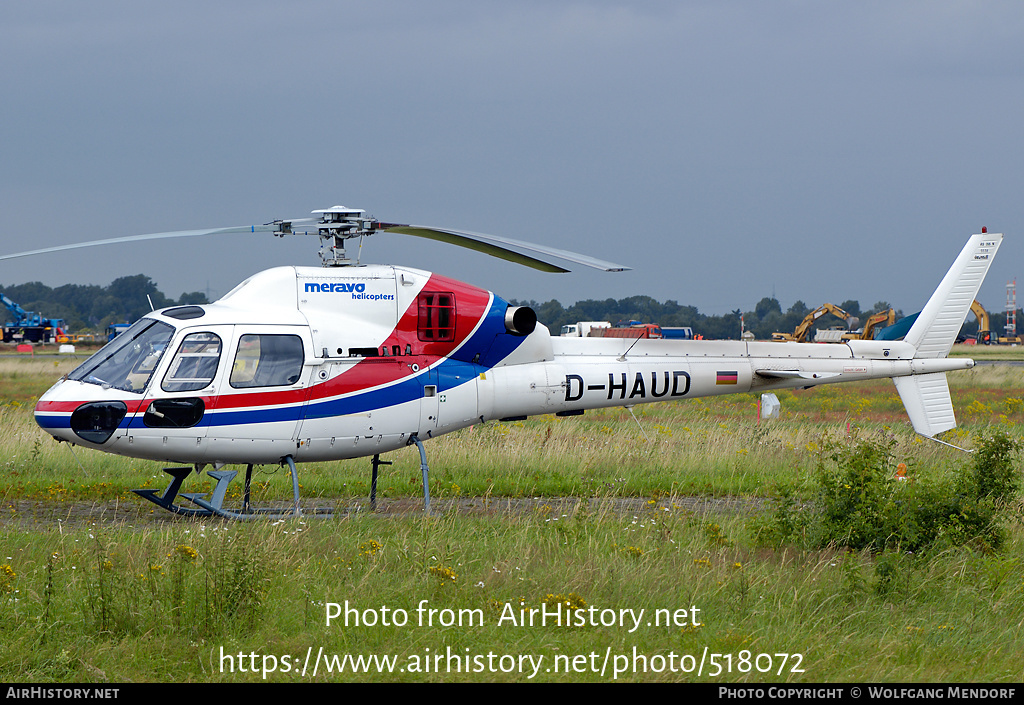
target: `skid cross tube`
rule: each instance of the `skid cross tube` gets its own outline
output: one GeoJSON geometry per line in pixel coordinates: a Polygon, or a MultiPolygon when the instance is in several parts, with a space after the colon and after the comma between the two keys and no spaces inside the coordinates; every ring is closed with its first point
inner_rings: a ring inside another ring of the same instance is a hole
{"type": "Polygon", "coordinates": [[[417,435],[413,434],[410,439],[410,443],[414,443],[417,447],[419,451],[421,463],[420,467],[421,469],[424,498],[424,513],[430,515],[430,505],[429,482],[428,474],[429,470],[424,446],[417,435]]]}
{"type": "Polygon", "coordinates": [[[378,469],[380,465],[387,465],[389,466],[393,464],[391,461],[381,461],[379,453],[373,456],[371,463],[372,465],[371,489],[370,496],[370,507],[371,511],[376,511],[376,494],[378,475],[378,469]]]}
{"type": "MultiPolygon", "coordinates": [[[[137,495],[154,503],[166,510],[179,515],[191,517],[202,516],[211,516],[213,512],[209,510],[184,507],[174,503],[183,482],[194,469],[189,467],[173,467],[162,469],[172,477],[171,481],[161,496],[157,496],[158,489],[141,489],[131,490],[137,495]]],[[[191,500],[191,495],[181,495],[191,500]]]]}

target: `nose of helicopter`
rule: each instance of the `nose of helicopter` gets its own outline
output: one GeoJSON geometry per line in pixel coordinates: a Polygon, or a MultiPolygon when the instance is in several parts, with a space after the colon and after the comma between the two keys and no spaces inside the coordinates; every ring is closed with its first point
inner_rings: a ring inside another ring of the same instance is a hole
{"type": "Polygon", "coordinates": [[[108,441],[125,419],[129,407],[125,401],[113,398],[109,391],[93,385],[65,379],[58,382],[39,399],[35,407],[34,415],[37,425],[56,439],[76,443],[102,445],[108,441]]]}

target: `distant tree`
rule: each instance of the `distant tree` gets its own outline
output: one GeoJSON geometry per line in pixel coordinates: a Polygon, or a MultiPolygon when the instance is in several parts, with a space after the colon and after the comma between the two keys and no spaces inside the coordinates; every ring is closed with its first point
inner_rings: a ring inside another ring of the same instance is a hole
{"type": "Polygon", "coordinates": [[[177,305],[197,305],[209,303],[208,299],[205,293],[201,292],[186,292],[181,295],[177,301],[177,305]]]}
{"type": "Polygon", "coordinates": [[[883,312],[893,308],[887,301],[878,301],[872,306],[870,310],[864,312],[864,316],[867,317],[873,315],[877,313],[883,312]]]}
{"type": "Polygon", "coordinates": [[[740,318],[742,314],[741,309],[736,309],[727,314],[716,316],[701,316],[701,320],[694,326],[695,333],[701,334],[707,339],[729,339],[738,340],[740,336],[740,318]]]}
{"type": "Polygon", "coordinates": [[[560,331],[561,327],[567,323],[566,316],[566,312],[560,303],[556,300],[551,300],[542,304],[531,306],[536,311],[539,321],[551,327],[551,332],[557,335],[560,331]]]}
{"type": "Polygon", "coordinates": [[[787,316],[778,311],[771,311],[750,328],[757,339],[771,339],[772,333],[777,332],[791,330],[795,327],[788,324],[787,316]]]}
{"type": "Polygon", "coordinates": [[[802,300],[798,300],[788,309],[787,314],[798,316],[802,320],[811,310],[802,300]]]}
{"type": "Polygon", "coordinates": [[[755,307],[754,312],[759,321],[764,319],[771,313],[782,313],[781,305],[775,297],[763,297],[755,307]]]}
{"type": "Polygon", "coordinates": [[[114,280],[108,288],[110,295],[119,300],[123,311],[125,320],[134,321],[141,317],[151,310],[163,308],[174,303],[157,289],[155,284],[148,276],[140,274],[122,277],[114,280]]]}
{"type": "Polygon", "coordinates": [[[24,284],[16,285],[0,289],[6,296],[28,310],[27,304],[38,301],[47,301],[52,294],[52,289],[40,282],[30,282],[24,284]]]}
{"type": "Polygon", "coordinates": [[[93,299],[91,308],[88,315],[89,320],[93,322],[95,327],[102,328],[111,323],[120,322],[132,322],[127,320],[127,315],[120,300],[113,296],[107,293],[103,294],[93,299]]]}
{"type": "Polygon", "coordinates": [[[838,306],[852,316],[860,317],[862,314],[860,305],[857,300],[848,300],[838,305],[838,306]]]}

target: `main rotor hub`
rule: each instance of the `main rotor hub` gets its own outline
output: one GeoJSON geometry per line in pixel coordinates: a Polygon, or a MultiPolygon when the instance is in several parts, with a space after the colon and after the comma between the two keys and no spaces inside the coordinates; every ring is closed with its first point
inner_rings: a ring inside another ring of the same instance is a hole
{"type": "Polygon", "coordinates": [[[324,267],[343,266],[350,266],[356,263],[346,257],[345,240],[365,236],[380,228],[379,221],[371,217],[365,217],[365,210],[348,208],[339,205],[326,209],[313,210],[312,214],[321,216],[317,222],[317,230],[322,244],[319,253],[324,267]]]}

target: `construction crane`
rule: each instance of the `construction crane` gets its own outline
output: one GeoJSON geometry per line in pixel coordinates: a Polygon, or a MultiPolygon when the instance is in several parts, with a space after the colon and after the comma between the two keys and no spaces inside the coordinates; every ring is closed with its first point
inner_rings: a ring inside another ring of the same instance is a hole
{"type": "Polygon", "coordinates": [[[12,318],[3,326],[3,342],[54,342],[58,336],[63,335],[65,324],[63,319],[46,318],[34,312],[27,311],[4,294],[0,292],[0,301],[9,311],[12,318]]]}

